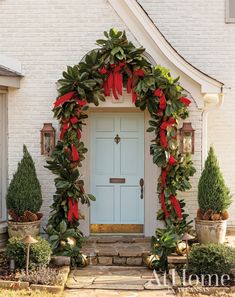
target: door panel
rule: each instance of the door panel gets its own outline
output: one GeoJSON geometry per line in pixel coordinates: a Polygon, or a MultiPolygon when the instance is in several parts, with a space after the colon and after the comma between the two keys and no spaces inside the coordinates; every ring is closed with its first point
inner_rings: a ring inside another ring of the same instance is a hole
{"type": "Polygon", "coordinates": [[[98,222],[108,223],[112,223],[114,221],[114,217],[115,215],[113,209],[114,211],[114,202],[115,204],[114,197],[114,187],[110,186],[97,186],[96,189],[96,194],[98,198],[99,196],[99,203],[97,203],[95,212],[94,213],[94,220],[98,222]],[[107,210],[111,210],[112,211],[107,211],[107,210]]]}
{"type": "Polygon", "coordinates": [[[96,113],[91,118],[92,127],[91,140],[91,176],[92,192],[96,197],[96,201],[91,204],[91,224],[105,224],[128,225],[132,224],[132,226],[136,225],[138,230],[143,230],[139,226],[144,223],[144,200],[140,198],[140,191],[139,180],[144,177],[144,115],[141,113],[136,114],[126,113],[121,114],[109,113],[96,113]],[[121,178],[125,180],[125,183],[114,183],[116,178],[121,178]],[[118,144],[114,141],[117,135],[121,138],[118,144]],[[115,179],[110,183],[110,177],[115,179]]]}
{"type": "Polygon", "coordinates": [[[121,186],[120,199],[121,217],[120,219],[122,223],[132,224],[136,224],[139,223],[140,218],[139,217],[139,208],[140,204],[135,202],[138,198],[139,192],[139,187],[137,186],[129,186],[131,187],[125,186],[121,186]]]}
{"type": "Polygon", "coordinates": [[[140,147],[139,139],[137,138],[123,138],[120,144],[120,171],[121,175],[131,175],[135,176],[138,171],[139,173],[139,168],[137,167],[141,164],[139,164],[138,159],[140,154],[139,145],[140,147]]]}

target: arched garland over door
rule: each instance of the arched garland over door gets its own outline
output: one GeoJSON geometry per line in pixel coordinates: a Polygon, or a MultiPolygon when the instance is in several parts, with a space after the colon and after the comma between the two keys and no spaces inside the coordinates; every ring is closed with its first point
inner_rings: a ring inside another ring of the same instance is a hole
{"type": "Polygon", "coordinates": [[[155,67],[150,64],[143,55],[145,48],[137,48],[127,40],[125,33],[112,29],[108,32],[104,32],[105,39],[100,39],[96,41],[100,48],[89,52],[79,64],[72,67],[68,66],[67,71],[63,71],[63,78],[58,81],[60,87],[58,91],[59,95],[54,104],[53,112],[60,124],[60,139],[57,144],[47,167],[57,176],[55,179],[56,193],[47,229],[55,253],[74,255],[79,252],[81,234],[78,228],[82,215],[79,211],[79,203],[90,205],[90,200],[96,200],[93,196],[84,192],[84,182],[81,178],[79,167],[81,167],[87,151],[81,139],[83,126],[87,117],[86,112],[91,102],[98,107],[100,101],[105,101],[105,97],[111,95],[117,100],[122,96],[123,88],[130,94],[134,105],[141,110],[148,109],[151,116],[148,131],[153,133],[154,137],[150,148],[153,154],[153,163],[161,168],[161,174],[157,182],[157,191],[161,207],[157,218],[163,220],[169,226],[173,226],[178,234],[184,232],[188,225],[186,219],[188,215],[183,212],[184,202],[177,199],[177,191],[187,191],[191,187],[189,179],[195,172],[191,159],[189,155],[183,155],[179,152],[177,140],[177,126],[179,121],[188,118],[188,107],[191,101],[184,96],[184,90],[179,83],[179,78],[173,79],[168,70],[159,66],[155,67]],[[76,244],[72,245],[67,240],[72,237],[76,240],[76,244]]]}

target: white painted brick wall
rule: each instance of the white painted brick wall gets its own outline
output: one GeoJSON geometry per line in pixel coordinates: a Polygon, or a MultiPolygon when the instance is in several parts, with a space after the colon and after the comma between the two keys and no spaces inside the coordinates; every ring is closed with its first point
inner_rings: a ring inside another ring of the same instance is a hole
{"type": "MultiPolygon", "coordinates": [[[[223,107],[218,111],[209,114],[208,121],[208,145],[214,145],[226,182],[230,188],[234,198],[235,196],[235,155],[234,151],[235,143],[235,122],[234,118],[235,104],[235,24],[225,24],[225,0],[198,0],[194,1],[190,0],[139,0],[138,2],[142,5],[157,26],[171,44],[184,58],[204,72],[223,82],[226,86],[231,88],[230,93],[225,95],[223,107]]],[[[235,225],[235,198],[230,210],[230,225],[235,225]]]]}
{"type": "MultiPolygon", "coordinates": [[[[57,94],[55,82],[59,79],[66,66],[75,64],[89,51],[94,48],[94,41],[101,37],[103,31],[111,27],[115,27],[124,30],[125,26],[113,10],[105,0],[92,0],[88,1],[74,0],[63,1],[59,0],[43,0],[39,1],[31,0],[6,0],[0,2],[0,53],[14,57],[21,61],[25,77],[22,81],[20,90],[10,90],[8,99],[9,131],[9,178],[11,178],[22,155],[22,144],[26,144],[35,161],[38,174],[42,187],[44,201],[42,209],[45,215],[44,220],[45,225],[48,215],[50,206],[54,192],[53,177],[44,167],[46,159],[40,155],[40,130],[44,122],[52,122],[56,128],[58,123],[52,118],[51,108],[57,94]]],[[[193,219],[196,208],[196,202],[197,182],[199,175],[201,163],[201,116],[193,103],[191,116],[191,120],[196,131],[196,152],[194,158],[198,173],[192,178],[193,186],[192,191],[183,195],[187,198],[189,211],[193,219]]],[[[172,22],[175,21],[175,13],[167,10],[159,1],[144,1],[157,18],[156,11],[161,15],[161,23],[164,29],[167,25],[167,20],[162,17],[163,13],[172,15],[172,22]]],[[[175,41],[175,47],[184,44],[185,35],[175,36],[179,39],[175,41]]],[[[135,42],[134,37],[128,32],[128,37],[135,42]]],[[[230,171],[228,167],[226,178],[228,179],[230,171]]],[[[170,30],[169,37],[175,32],[170,30]]],[[[203,66],[197,61],[196,66],[203,66]]],[[[223,157],[221,149],[219,158],[223,157]]],[[[187,38],[192,38],[188,32],[187,38]]],[[[206,48],[208,40],[205,38],[206,48]]],[[[181,27],[185,29],[185,25],[181,27]]]]}

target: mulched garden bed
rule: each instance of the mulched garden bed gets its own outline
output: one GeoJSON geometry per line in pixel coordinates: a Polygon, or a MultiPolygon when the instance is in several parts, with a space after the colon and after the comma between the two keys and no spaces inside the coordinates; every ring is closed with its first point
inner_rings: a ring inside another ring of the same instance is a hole
{"type": "Polygon", "coordinates": [[[0,256],[1,267],[0,265],[0,288],[25,289],[30,287],[33,290],[39,290],[48,291],[53,293],[57,293],[63,290],[70,268],[68,267],[57,267],[53,266],[34,269],[29,271],[29,275],[27,276],[24,270],[18,270],[11,272],[9,268],[9,264],[2,253],[0,256]]]}

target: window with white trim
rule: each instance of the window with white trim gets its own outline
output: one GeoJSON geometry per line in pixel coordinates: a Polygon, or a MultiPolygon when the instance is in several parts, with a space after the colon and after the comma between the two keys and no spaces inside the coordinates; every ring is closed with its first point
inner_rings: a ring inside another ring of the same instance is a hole
{"type": "Polygon", "coordinates": [[[227,23],[235,23],[235,0],[226,0],[226,4],[225,21],[227,23]]]}

